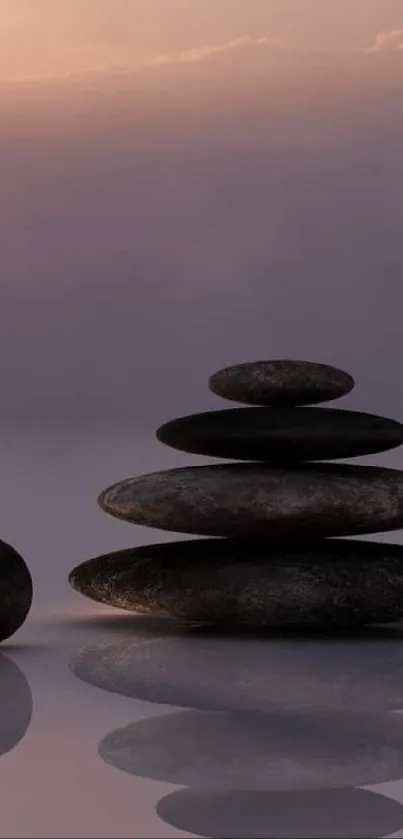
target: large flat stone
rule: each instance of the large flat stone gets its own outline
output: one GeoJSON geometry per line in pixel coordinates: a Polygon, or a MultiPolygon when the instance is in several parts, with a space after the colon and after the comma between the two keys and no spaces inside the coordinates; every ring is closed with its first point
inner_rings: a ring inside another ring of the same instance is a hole
{"type": "Polygon", "coordinates": [[[344,396],[354,388],[354,379],[347,373],[331,366],[304,361],[286,360],[274,360],[243,363],[222,369],[211,376],[208,383],[211,391],[229,400],[254,405],[274,405],[279,406],[306,405],[329,401],[344,396]]]}
{"type": "Polygon", "coordinates": [[[72,587],[93,600],[142,614],[232,626],[247,624],[274,628],[291,627],[317,627],[326,629],[392,621],[403,619],[403,546],[347,540],[318,540],[313,543],[290,546],[255,540],[217,539],[204,539],[138,547],[91,559],[75,568],[69,576],[72,587]]]}
{"type": "Polygon", "coordinates": [[[32,579],[28,568],[23,558],[9,545],[0,540],[0,642],[12,636],[23,623],[27,616],[31,606],[33,593],[32,579]]]}
{"type": "Polygon", "coordinates": [[[371,714],[403,709],[403,628],[371,627],[346,637],[304,637],[301,630],[293,637],[278,637],[265,633],[229,635],[212,634],[200,627],[151,626],[145,618],[133,617],[130,622],[122,616],[124,637],[105,640],[80,650],[71,658],[70,667],[78,678],[102,690],[158,704],[207,710],[272,711],[346,712],[350,710],[371,714]]]}
{"type": "Polygon", "coordinates": [[[403,528],[403,472],[373,467],[345,465],[306,465],[291,469],[272,468],[264,464],[219,464],[221,465],[178,468],[126,479],[104,490],[99,497],[99,503],[106,512],[118,518],[137,524],[164,530],[212,536],[268,537],[277,539],[352,535],[403,528]]]}
{"type": "Polygon", "coordinates": [[[294,462],[312,460],[347,458],[385,451],[403,444],[403,425],[396,421],[364,413],[322,408],[242,408],[196,414],[171,421],[158,428],[157,437],[161,442],[177,449],[191,453],[244,460],[257,460],[285,465],[294,462]]]}
{"type": "Polygon", "coordinates": [[[102,740],[99,749],[100,756],[113,766],[129,773],[161,782],[198,788],[229,789],[270,789],[283,790],[362,786],[399,779],[403,776],[403,724],[392,716],[366,717],[357,713],[349,715],[320,714],[199,712],[189,710],[145,719],[112,732],[102,740]]]}

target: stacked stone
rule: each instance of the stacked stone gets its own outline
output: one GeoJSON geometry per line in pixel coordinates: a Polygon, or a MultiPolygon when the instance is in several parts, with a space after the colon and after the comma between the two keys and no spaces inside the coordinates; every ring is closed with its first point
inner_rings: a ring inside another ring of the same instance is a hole
{"type": "Polygon", "coordinates": [[[325,365],[299,361],[263,361],[224,368],[209,379],[209,388],[218,396],[252,406],[204,413],[173,420],[157,430],[158,440],[181,451],[245,462],[178,468],[124,480],[106,489],[98,499],[103,510],[119,519],[145,526],[213,538],[154,545],[126,550],[89,560],[71,571],[70,585],[91,599],[141,613],[233,627],[246,624],[270,627],[344,627],[400,620],[403,616],[403,545],[330,538],[393,530],[403,527],[403,472],[379,467],[319,462],[366,455],[389,450],[403,443],[403,425],[393,420],[358,412],[317,407],[318,403],[340,398],[352,390],[355,381],[345,372],[325,365]]]}

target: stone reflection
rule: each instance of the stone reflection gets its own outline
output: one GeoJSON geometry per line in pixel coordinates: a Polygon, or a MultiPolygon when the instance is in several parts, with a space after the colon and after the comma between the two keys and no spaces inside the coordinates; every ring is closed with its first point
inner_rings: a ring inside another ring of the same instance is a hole
{"type": "Polygon", "coordinates": [[[345,637],[279,637],[256,634],[237,636],[210,635],[204,627],[150,627],[140,621],[130,638],[105,641],[78,651],[70,663],[75,676],[101,689],[182,709],[137,722],[107,734],[98,746],[100,755],[109,765],[131,774],[183,787],[162,799],[157,806],[157,815],[175,828],[211,839],[254,837],[349,839],[386,836],[403,828],[403,807],[391,799],[363,787],[403,778],[403,716],[393,711],[403,710],[403,634],[401,628],[376,628],[345,637]]]}
{"type": "Polygon", "coordinates": [[[373,839],[396,832],[403,825],[403,807],[387,797],[366,790],[350,789],[273,791],[269,790],[238,790],[234,791],[183,789],[167,795],[158,804],[156,810],[159,817],[175,828],[201,836],[217,839],[316,839],[373,839]]]}
{"type": "Polygon", "coordinates": [[[219,712],[182,711],[143,720],[114,731],[101,740],[99,753],[106,762],[126,772],[158,781],[197,788],[232,789],[311,789],[362,786],[403,778],[403,719],[392,714],[378,717],[357,715],[271,714],[219,712]]]}
{"type": "Polygon", "coordinates": [[[357,636],[342,638],[269,638],[264,635],[247,637],[211,637],[201,630],[173,630],[165,632],[161,629],[154,632],[134,631],[130,638],[107,641],[82,649],[71,659],[70,666],[77,677],[101,689],[157,703],[212,710],[257,711],[285,710],[332,711],[339,712],[354,709],[364,712],[378,712],[403,708],[403,631],[398,629],[368,630],[357,636]]]}
{"type": "Polygon", "coordinates": [[[0,756],[10,752],[25,736],[31,720],[33,708],[32,694],[28,681],[19,667],[4,654],[0,653],[0,756]]]}

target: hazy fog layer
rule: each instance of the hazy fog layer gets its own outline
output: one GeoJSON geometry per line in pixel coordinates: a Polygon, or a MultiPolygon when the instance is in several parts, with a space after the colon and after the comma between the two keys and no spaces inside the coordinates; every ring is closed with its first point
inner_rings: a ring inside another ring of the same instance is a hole
{"type": "Polygon", "coordinates": [[[4,86],[0,90],[2,183],[0,234],[3,302],[0,312],[2,421],[124,422],[152,428],[171,416],[218,403],[204,388],[208,374],[223,364],[261,357],[301,357],[344,365],[357,377],[357,389],[347,402],[363,409],[403,415],[403,399],[400,389],[403,245],[401,226],[403,206],[403,53],[302,53],[261,45],[241,44],[200,61],[167,64],[132,73],[93,73],[64,80],[4,86]]]}

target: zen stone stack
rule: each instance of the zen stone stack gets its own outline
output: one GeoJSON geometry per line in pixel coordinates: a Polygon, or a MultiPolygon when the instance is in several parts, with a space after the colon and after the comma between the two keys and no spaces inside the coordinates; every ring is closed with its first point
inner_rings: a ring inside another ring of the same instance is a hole
{"type": "Polygon", "coordinates": [[[70,585],[91,599],[144,614],[233,627],[246,624],[271,628],[349,628],[370,623],[390,622],[403,618],[403,545],[335,538],[395,530],[403,527],[403,471],[369,466],[322,462],[386,451],[403,444],[403,425],[393,420],[352,411],[311,406],[345,396],[355,385],[351,376],[336,368],[308,362],[279,360],[242,364],[217,371],[209,380],[209,389],[223,398],[252,406],[209,412],[177,419],[162,426],[157,433],[158,440],[181,451],[241,462],[178,468],[124,480],[104,490],[98,500],[104,511],[125,521],[168,531],[210,537],[130,549],[89,560],[70,572],[70,585]]]}

